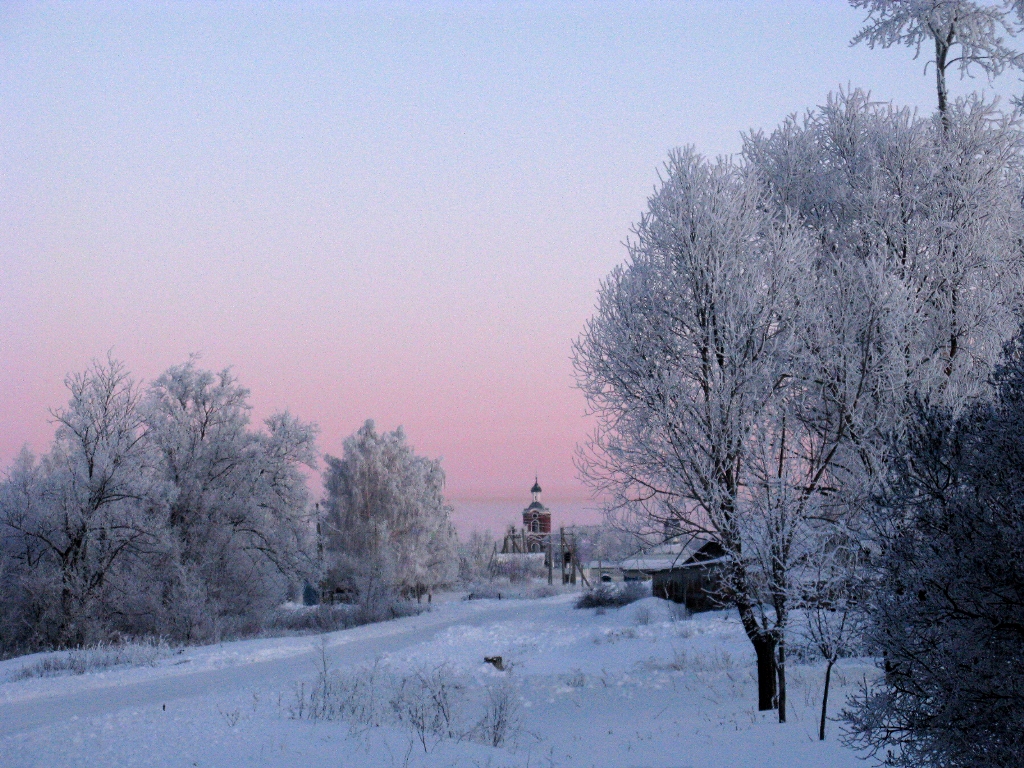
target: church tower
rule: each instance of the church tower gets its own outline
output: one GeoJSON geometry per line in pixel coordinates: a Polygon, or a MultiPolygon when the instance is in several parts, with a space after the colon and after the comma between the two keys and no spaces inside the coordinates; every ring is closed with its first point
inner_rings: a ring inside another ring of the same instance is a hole
{"type": "Polygon", "coordinates": [[[523,511],[523,527],[518,533],[514,524],[508,527],[501,550],[501,554],[513,554],[544,553],[550,551],[551,511],[540,502],[540,495],[542,490],[536,477],[535,482],[530,491],[533,498],[532,502],[523,511]]]}
{"type": "Polygon", "coordinates": [[[551,511],[540,502],[541,487],[535,476],[535,482],[530,491],[533,498],[531,503],[523,512],[523,525],[528,535],[545,535],[551,532],[551,511]]]}

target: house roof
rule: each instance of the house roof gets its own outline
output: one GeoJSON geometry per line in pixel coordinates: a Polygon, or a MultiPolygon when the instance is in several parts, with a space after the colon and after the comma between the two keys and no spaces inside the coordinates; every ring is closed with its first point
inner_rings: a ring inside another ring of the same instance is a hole
{"type": "Polygon", "coordinates": [[[669,570],[723,560],[718,551],[711,557],[695,558],[704,548],[719,550],[714,541],[707,537],[694,535],[677,537],[645,552],[623,560],[620,564],[622,570],[651,572],[669,570]]]}

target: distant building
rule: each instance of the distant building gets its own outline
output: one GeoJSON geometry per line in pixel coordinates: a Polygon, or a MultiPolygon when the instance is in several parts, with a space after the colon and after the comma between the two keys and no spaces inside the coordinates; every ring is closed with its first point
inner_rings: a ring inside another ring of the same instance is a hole
{"type": "Polygon", "coordinates": [[[552,532],[552,513],[540,500],[541,489],[537,477],[530,491],[534,499],[522,512],[523,525],[518,531],[515,525],[509,525],[499,553],[495,544],[494,561],[525,568],[532,562],[541,563],[547,569],[548,583],[553,584],[556,570],[563,584],[576,584],[577,574],[589,586],[587,572],[578,560],[576,534],[573,529],[559,528],[557,535],[552,532]]]}
{"type": "Polygon", "coordinates": [[[530,505],[523,510],[523,527],[531,534],[547,534],[551,532],[551,511],[541,503],[539,498],[542,490],[536,477],[535,482],[530,491],[533,499],[530,505]]]}
{"type": "Polygon", "coordinates": [[[535,482],[530,491],[532,495],[532,502],[523,510],[522,515],[523,524],[521,532],[517,532],[514,526],[509,527],[501,550],[503,554],[520,553],[542,553],[547,551],[548,545],[548,539],[551,532],[551,511],[541,503],[540,496],[542,489],[536,476],[535,482]]]}
{"type": "Polygon", "coordinates": [[[727,561],[725,550],[716,542],[704,536],[683,536],[676,537],[643,553],[622,561],[620,567],[626,581],[652,580],[652,595],[680,603],[695,611],[713,609],[721,606],[722,569],[727,561]]]}

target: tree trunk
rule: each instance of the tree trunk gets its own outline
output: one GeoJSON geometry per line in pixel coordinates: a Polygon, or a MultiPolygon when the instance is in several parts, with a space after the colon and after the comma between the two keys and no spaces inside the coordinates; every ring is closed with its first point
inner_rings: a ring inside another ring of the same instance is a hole
{"type": "Polygon", "coordinates": [[[819,732],[819,740],[825,740],[825,732],[827,716],[827,706],[830,683],[831,670],[834,663],[833,659],[829,659],[827,663],[825,677],[821,713],[819,732]]]}
{"type": "Polygon", "coordinates": [[[786,688],[785,665],[785,642],[784,637],[778,640],[777,651],[778,701],[779,723],[786,723],[786,688]]]}
{"type": "Polygon", "coordinates": [[[751,639],[756,654],[758,678],[758,711],[767,711],[775,708],[777,701],[777,686],[776,643],[773,637],[765,633],[760,633],[751,639]]]}
{"type": "Polygon", "coordinates": [[[775,709],[777,702],[776,642],[774,636],[762,630],[755,617],[753,607],[744,600],[737,599],[737,606],[744,629],[755,650],[758,676],[758,707],[760,712],[775,709]]]}
{"type": "Polygon", "coordinates": [[[935,63],[938,106],[943,132],[949,132],[949,118],[947,109],[948,95],[945,75],[946,71],[949,48],[948,42],[935,34],[936,58],[935,63]]]}

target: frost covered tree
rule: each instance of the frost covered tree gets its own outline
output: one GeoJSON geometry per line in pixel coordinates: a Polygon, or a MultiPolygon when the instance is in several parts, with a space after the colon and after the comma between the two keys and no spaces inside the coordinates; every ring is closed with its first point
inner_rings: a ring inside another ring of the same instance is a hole
{"type": "Polygon", "coordinates": [[[464,584],[468,585],[488,579],[493,575],[491,571],[493,554],[495,550],[496,541],[490,531],[482,531],[473,530],[466,542],[460,542],[459,549],[459,580],[464,584]]]}
{"type": "MultiPolygon", "coordinates": [[[[723,544],[731,562],[727,584],[758,657],[759,707],[778,705],[780,720],[786,720],[785,651],[789,609],[808,587],[808,565],[841,526],[852,532],[883,476],[886,441],[905,427],[906,403],[921,397],[957,410],[989,394],[986,380],[1015,325],[1022,289],[1021,133],[1018,117],[976,97],[948,102],[944,87],[948,56],[939,60],[941,112],[934,120],[872,101],[862,92],[840,94],[802,120],[790,119],[773,133],[748,135],[740,165],[709,165],[690,152],[676,153],[631,242],[629,261],[602,284],[598,309],[574,349],[578,380],[600,424],[580,463],[586,478],[641,528],[705,533],[723,544]]],[[[925,5],[947,14],[946,47],[961,45],[964,66],[977,62],[993,75],[1010,62],[1001,46],[967,3],[876,3],[878,25],[862,39],[884,44],[888,21],[912,35],[940,17],[922,16],[925,5]]]]}
{"type": "Polygon", "coordinates": [[[613,564],[637,553],[646,542],[639,541],[632,531],[616,525],[617,521],[613,518],[600,525],[573,526],[573,535],[578,558],[582,562],[596,561],[613,564]]]}
{"type": "Polygon", "coordinates": [[[887,493],[878,502],[873,521],[881,551],[880,578],[869,605],[869,639],[883,660],[884,674],[846,713],[851,743],[883,757],[890,766],[1019,766],[1024,747],[1024,570],[1020,557],[1024,544],[1024,348],[1020,337],[1007,347],[1007,361],[995,374],[996,396],[994,403],[977,403],[960,413],[919,402],[905,440],[896,446],[887,493]]]}
{"type": "Polygon", "coordinates": [[[917,396],[958,409],[987,394],[987,378],[1013,328],[1022,286],[1021,130],[1017,119],[973,98],[950,104],[947,125],[871,101],[857,91],[837,96],[801,121],[790,119],[774,132],[747,136],[741,166],[710,166],[689,152],[673,155],[664,181],[635,232],[627,265],[614,271],[602,287],[598,309],[575,348],[578,379],[600,424],[580,467],[597,489],[649,530],[701,531],[723,543],[734,568],[729,584],[759,658],[759,706],[777,702],[785,719],[785,630],[799,570],[835,525],[853,523],[884,473],[885,440],[902,429],[906,403],[917,396]]]}
{"type": "Polygon", "coordinates": [[[950,68],[958,69],[962,77],[970,75],[973,66],[992,78],[1009,68],[1024,69],[1024,56],[1006,44],[1006,36],[1013,37],[1020,31],[1024,15],[1024,4],[1019,0],[1005,0],[993,3],[981,3],[970,0],[850,0],[851,6],[868,10],[867,24],[853,39],[853,44],[863,42],[873,48],[905,45],[915,49],[915,58],[921,55],[922,46],[934,49],[934,57],[927,62],[935,68],[938,110],[943,126],[949,127],[947,73],[950,68]]]}
{"type": "Polygon", "coordinates": [[[154,453],[150,450],[140,408],[141,392],[120,362],[110,358],[104,362],[94,362],[85,372],[69,375],[65,382],[71,396],[66,407],[52,413],[58,427],[52,448],[37,464],[29,453],[23,451],[0,490],[0,517],[5,565],[5,645],[74,645],[97,640],[114,624],[112,616],[124,607],[123,595],[132,589],[134,567],[158,550],[166,515],[165,497],[159,486],[154,453]]]}
{"type": "Polygon", "coordinates": [[[826,317],[809,318],[801,307],[815,295],[807,281],[814,248],[797,221],[774,211],[756,178],[728,162],[709,163],[689,149],[671,154],[661,186],[633,234],[627,265],[615,269],[602,285],[597,312],[574,347],[578,382],[600,426],[580,456],[580,469],[596,490],[611,499],[637,533],[663,530],[702,533],[716,539],[729,555],[728,588],[757,657],[760,709],[780,708],[780,718],[785,720],[784,651],[778,664],[788,618],[789,576],[800,555],[803,537],[821,516],[820,499],[830,480],[837,437],[820,430],[804,385],[809,338],[815,334],[827,340],[826,317]]]}
{"type": "Polygon", "coordinates": [[[935,68],[939,119],[924,119],[905,110],[871,104],[865,95],[856,93],[835,100],[797,126],[793,119],[767,141],[758,136],[748,143],[748,156],[770,159],[756,163],[782,194],[836,250],[854,250],[884,278],[877,291],[897,299],[889,309],[895,322],[889,336],[903,344],[905,386],[896,389],[903,398],[920,395],[953,408],[985,393],[988,375],[1014,329],[1022,291],[1021,240],[1022,137],[1019,108],[1004,113],[975,94],[950,101],[946,83],[948,69],[957,68],[963,78],[980,69],[990,80],[1008,69],[1024,69],[1024,57],[1006,42],[1024,29],[1024,4],[1018,0],[975,2],[971,0],[851,0],[852,6],[868,10],[867,23],[852,42],[884,47],[900,44],[914,48],[915,57],[934,46],[934,57],[927,62],[935,68]],[[822,170],[783,178],[777,173],[792,171],[795,164],[822,170]]]}
{"type": "Polygon", "coordinates": [[[936,121],[890,105],[872,103],[866,94],[856,91],[835,96],[800,120],[792,118],[770,134],[754,133],[745,141],[744,156],[778,205],[797,214],[819,246],[819,269],[830,270],[860,298],[873,324],[864,328],[870,336],[874,386],[867,394],[877,403],[877,421],[884,432],[897,427],[903,403],[916,394],[955,407],[985,393],[987,378],[1005,342],[1014,332],[1022,288],[1021,235],[1024,225],[1020,195],[1022,135],[1019,119],[975,98],[955,101],[949,108],[950,129],[944,132],[936,121]]]}
{"type": "Polygon", "coordinates": [[[160,473],[170,495],[168,523],[171,552],[160,598],[179,633],[187,637],[209,633],[220,617],[244,616],[282,600],[289,581],[296,581],[309,570],[312,529],[310,502],[304,470],[317,467],[316,428],[283,412],[267,418],[262,432],[250,428],[248,390],[240,386],[228,369],[217,374],[197,367],[195,358],[169,369],[149,386],[143,408],[148,438],[160,459],[160,473]]]}
{"type": "Polygon", "coordinates": [[[786,352],[786,381],[760,425],[759,437],[748,444],[739,529],[744,541],[745,585],[761,629],[774,642],[779,720],[786,721],[786,660],[791,610],[809,599],[827,600],[828,584],[815,579],[808,570],[823,549],[833,545],[841,531],[854,526],[871,485],[869,479],[880,463],[879,437],[890,423],[877,391],[888,382],[888,362],[878,347],[885,316],[883,301],[866,289],[870,284],[859,265],[824,259],[816,250],[796,267],[802,277],[795,283],[796,297],[789,310],[793,333],[786,352]]]}
{"type": "Polygon", "coordinates": [[[418,598],[456,579],[458,571],[457,541],[443,493],[445,476],[439,461],[414,454],[401,427],[392,432],[378,433],[369,419],[357,432],[345,440],[342,458],[326,456],[324,522],[328,562],[327,582],[331,588],[342,588],[368,605],[395,593],[418,598]]]}
{"type": "MultiPolygon", "coordinates": [[[[744,158],[778,209],[791,211],[806,227],[818,250],[812,268],[815,295],[834,295],[807,315],[832,319],[810,327],[823,330],[806,348],[804,383],[817,382],[818,387],[791,387],[810,408],[800,421],[811,430],[792,444],[838,451],[828,464],[830,491],[808,500],[821,505],[827,520],[852,524],[883,478],[886,440],[904,429],[908,403],[919,397],[957,411],[992,394],[987,381],[1004,343],[1015,327],[1024,278],[1021,244],[1024,221],[1020,198],[1022,133],[1017,113],[1003,113],[975,96],[945,104],[939,119],[925,118],[889,105],[872,103],[865,93],[836,95],[801,121],[792,118],[771,134],[753,133],[745,139],[744,158]]],[[[814,531],[803,531],[788,540],[810,546],[797,560],[814,555],[814,531]]],[[[813,467],[813,451],[795,466],[813,467]]],[[[793,483],[779,486],[790,494],[793,483]]]]}
{"type": "Polygon", "coordinates": [[[284,599],[289,582],[296,583],[312,569],[309,547],[312,531],[305,471],[316,466],[315,428],[284,413],[269,417],[263,431],[249,428],[247,393],[227,371],[218,375],[199,369],[193,361],[173,367],[143,391],[119,362],[110,358],[68,378],[69,404],[53,414],[58,427],[52,447],[39,461],[24,450],[0,485],[0,645],[4,650],[73,645],[102,640],[116,634],[165,636],[190,641],[214,637],[224,629],[243,631],[258,627],[262,610],[284,599]]]}
{"type": "MultiPolygon", "coordinates": [[[[791,515],[792,504],[765,505],[762,524],[776,533],[753,538],[771,545],[760,553],[761,572],[772,574],[767,594],[791,592],[795,585],[785,565],[813,558],[821,541],[832,537],[823,520],[853,526],[883,477],[886,440],[903,429],[907,402],[919,396],[955,409],[988,395],[987,378],[1013,328],[1022,288],[1020,173],[1021,130],[1016,120],[975,99],[950,104],[945,130],[937,121],[873,102],[856,91],[836,96],[800,121],[790,119],[770,135],[751,134],[745,142],[744,157],[778,208],[794,212],[817,246],[810,272],[814,293],[803,305],[806,353],[790,389],[797,407],[788,411],[788,424],[802,426],[789,440],[800,456],[779,471],[823,469],[827,474],[814,497],[792,492],[802,483],[781,483],[774,495],[799,499],[797,510],[814,503],[821,515],[791,515]]],[[[760,488],[771,488],[765,472],[760,488]]]]}

